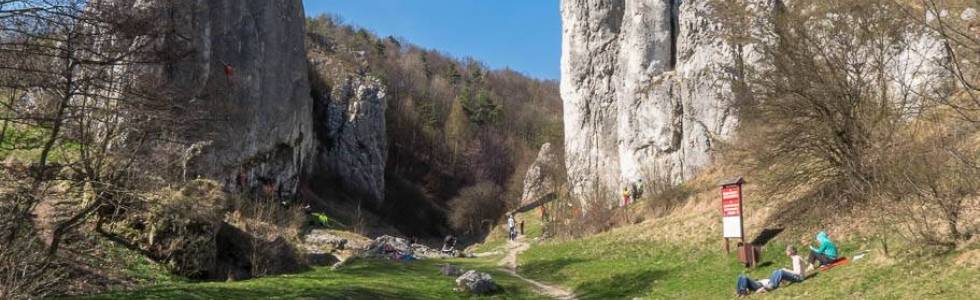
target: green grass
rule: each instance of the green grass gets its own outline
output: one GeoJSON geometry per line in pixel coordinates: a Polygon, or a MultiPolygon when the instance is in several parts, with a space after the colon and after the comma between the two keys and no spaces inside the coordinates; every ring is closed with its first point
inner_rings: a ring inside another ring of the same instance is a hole
{"type": "Polygon", "coordinates": [[[81,298],[79,299],[441,299],[469,299],[471,295],[454,291],[455,277],[439,275],[439,267],[448,261],[466,270],[476,269],[490,273],[503,290],[494,295],[482,298],[495,299],[530,299],[539,298],[522,282],[498,271],[492,258],[480,259],[426,260],[405,263],[377,260],[358,259],[338,270],[327,268],[317,268],[303,273],[268,277],[238,282],[206,282],[202,283],[176,282],[153,286],[133,291],[119,292],[81,298]]]}
{"type": "MultiPolygon", "coordinates": [[[[12,158],[19,161],[28,162],[39,160],[44,144],[51,130],[38,127],[30,127],[23,125],[10,124],[7,129],[0,143],[0,160],[4,160],[8,158],[12,158]]],[[[49,155],[49,162],[67,162],[69,159],[78,157],[81,150],[81,145],[72,141],[59,140],[49,155]]]]}
{"type": "MultiPolygon", "coordinates": [[[[519,272],[529,277],[571,288],[583,299],[626,299],[637,297],[652,299],[724,299],[734,297],[735,282],[738,275],[746,271],[736,260],[734,254],[725,255],[720,243],[700,247],[671,245],[650,241],[622,241],[621,237],[608,233],[577,240],[541,243],[532,248],[519,257],[519,272]]],[[[762,297],[770,298],[842,299],[853,298],[886,299],[971,299],[980,293],[980,270],[963,267],[951,267],[953,254],[935,257],[921,257],[900,263],[888,264],[873,263],[871,259],[862,260],[825,272],[820,272],[803,283],[785,286],[762,297]]],[[[763,254],[762,266],[746,273],[754,279],[767,278],[774,269],[789,266],[789,260],[783,253],[784,244],[773,242],[763,254]]],[[[842,253],[849,254],[855,250],[855,245],[844,244],[842,253]]]]}
{"type": "Polygon", "coordinates": [[[185,279],[170,273],[163,266],[136,252],[100,239],[101,249],[105,249],[106,253],[102,253],[103,259],[114,263],[114,265],[99,266],[103,268],[112,268],[117,270],[122,273],[121,277],[129,279],[140,285],[155,284],[166,284],[177,283],[186,281],[185,279]]]}

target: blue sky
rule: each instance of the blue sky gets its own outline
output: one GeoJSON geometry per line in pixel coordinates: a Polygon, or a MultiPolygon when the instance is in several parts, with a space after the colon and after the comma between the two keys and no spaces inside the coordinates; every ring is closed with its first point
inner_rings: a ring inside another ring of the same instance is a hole
{"type": "Polygon", "coordinates": [[[559,0],[304,0],[306,14],[313,16],[325,13],[340,15],[345,23],[365,28],[380,35],[402,37],[422,47],[439,50],[457,57],[473,57],[496,69],[507,67],[539,79],[558,79],[560,75],[561,26],[560,22],[559,0]]]}

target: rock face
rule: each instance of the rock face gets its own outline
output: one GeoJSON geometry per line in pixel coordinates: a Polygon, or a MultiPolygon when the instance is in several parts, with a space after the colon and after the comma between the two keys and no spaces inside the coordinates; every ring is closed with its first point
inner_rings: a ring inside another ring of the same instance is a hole
{"type": "Polygon", "coordinates": [[[721,25],[709,18],[710,9],[704,1],[660,0],[563,0],[561,7],[563,22],[563,46],[561,90],[564,106],[566,165],[570,187],[574,195],[582,199],[597,192],[612,200],[616,191],[641,179],[666,178],[676,182],[690,177],[711,160],[711,153],[716,142],[731,137],[737,124],[737,118],[733,110],[734,92],[726,78],[732,76],[733,50],[717,33],[721,25]]]}
{"type": "Polygon", "coordinates": [[[316,170],[327,174],[338,181],[344,188],[379,205],[384,199],[384,191],[385,187],[384,174],[387,152],[385,117],[386,102],[384,85],[378,80],[371,77],[349,77],[339,81],[342,83],[327,94],[316,96],[316,109],[317,163],[316,170]]]}
{"type": "Polygon", "coordinates": [[[214,119],[206,122],[206,128],[188,128],[190,146],[182,150],[182,168],[186,179],[202,176],[218,179],[234,190],[267,196],[286,197],[296,192],[301,176],[332,178],[328,184],[337,184],[378,205],[384,198],[384,171],[387,149],[385,134],[385,89],[379,80],[337,67],[319,56],[308,55],[304,12],[301,0],[262,0],[230,1],[181,0],[180,4],[172,5],[169,13],[179,20],[174,36],[163,41],[167,48],[188,53],[185,58],[163,70],[166,80],[187,99],[189,109],[203,111],[202,116],[214,119]],[[327,89],[311,89],[311,72],[319,79],[328,77],[331,84],[327,89]]]}
{"type": "Polygon", "coordinates": [[[311,101],[304,42],[305,18],[302,0],[188,0],[171,6],[168,16],[179,19],[173,34],[164,40],[165,47],[186,51],[186,58],[164,68],[164,78],[188,99],[188,109],[204,111],[203,115],[213,119],[203,128],[191,128],[192,140],[200,141],[200,152],[191,161],[191,176],[204,176],[220,179],[239,188],[290,193],[295,191],[301,174],[306,173],[313,148],[311,101]]]}
{"type": "Polygon", "coordinates": [[[557,182],[554,172],[558,170],[559,158],[556,152],[550,143],[545,143],[541,148],[536,159],[529,168],[524,179],[524,186],[520,204],[521,207],[532,205],[547,195],[556,191],[556,186],[557,182]]]}

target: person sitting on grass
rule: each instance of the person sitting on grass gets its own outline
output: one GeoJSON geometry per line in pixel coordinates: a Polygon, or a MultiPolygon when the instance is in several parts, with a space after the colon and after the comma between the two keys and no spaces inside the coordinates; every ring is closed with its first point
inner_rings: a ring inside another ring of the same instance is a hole
{"type": "Polygon", "coordinates": [[[775,270],[770,277],[769,280],[764,289],[763,289],[758,292],[764,292],[769,290],[773,290],[779,287],[782,282],[785,281],[796,283],[802,282],[806,277],[803,258],[798,255],[795,247],[791,245],[787,245],[785,253],[791,259],[792,269],[780,268],[775,270]]]}
{"type": "Polygon", "coordinates": [[[758,292],[762,292],[766,291],[767,280],[757,281],[750,278],[744,274],[740,274],[737,280],[737,285],[736,292],[739,297],[747,296],[753,291],[758,292]]]}
{"type": "Polygon", "coordinates": [[[820,247],[816,248],[810,245],[810,253],[808,259],[809,265],[807,269],[811,271],[814,267],[815,262],[819,262],[822,265],[827,265],[832,263],[838,259],[838,253],[837,248],[833,242],[829,238],[828,234],[824,231],[820,231],[815,237],[820,247]]]}
{"type": "Polygon", "coordinates": [[[456,251],[455,247],[457,240],[454,236],[450,234],[445,238],[443,246],[441,250],[444,253],[448,254],[452,254],[456,251]]]}

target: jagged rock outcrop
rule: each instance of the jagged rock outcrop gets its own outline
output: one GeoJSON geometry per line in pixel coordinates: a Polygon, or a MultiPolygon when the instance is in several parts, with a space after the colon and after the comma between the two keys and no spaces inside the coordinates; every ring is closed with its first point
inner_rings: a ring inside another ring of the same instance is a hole
{"type": "Polygon", "coordinates": [[[641,179],[664,178],[679,181],[689,177],[711,160],[711,152],[716,142],[731,137],[737,124],[737,118],[733,110],[734,90],[726,79],[733,76],[733,48],[725,43],[718,29],[723,25],[711,19],[708,4],[703,1],[655,0],[563,0],[561,9],[563,20],[563,45],[561,90],[564,103],[566,164],[569,182],[573,194],[581,198],[595,192],[612,195],[618,190],[641,179]]]}
{"type": "Polygon", "coordinates": [[[524,181],[524,186],[520,204],[521,208],[534,205],[544,197],[557,191],[557,172],[561,163],[557,154],[550,143],[545,143],[541,148],[536,159],[528,169],[524,181]]]}
{"type": "Polygon", "coordinates": [[[315,80],[324,81],[317,84],[329,83],[314,89],[315,129],[317,140],[317,156],[315,170],[320,175],[333,179],[348,191],[379,204],[384,200],[385,181],[384,173],[387,156],[387,147],[385,113],[386,108],[385,87],[378,79],[368,76],[355,75],[330,60],[329,56],[323,55],[314,51],[310,55],[311,68],[316,74],[315,80]]]}
{"type": "Polygon", "coordinates": [[[301,0],[187,0],[168,5],[168,11],[162,12],[176,24],[171,34],[161,40],[164,47],[182,55],[180,62],[162,67],[163,79],[187,101],[186,109],[204,115],[209,120],[200,128],[188,128],[184,134],[200,149],[188,156],[190,177],[203,176],[219,179],[237,189],[287,194],[295,191],[301,174],[306,172],[313,149],[312,110],[304,42],[306,18],[301,0]]]}

